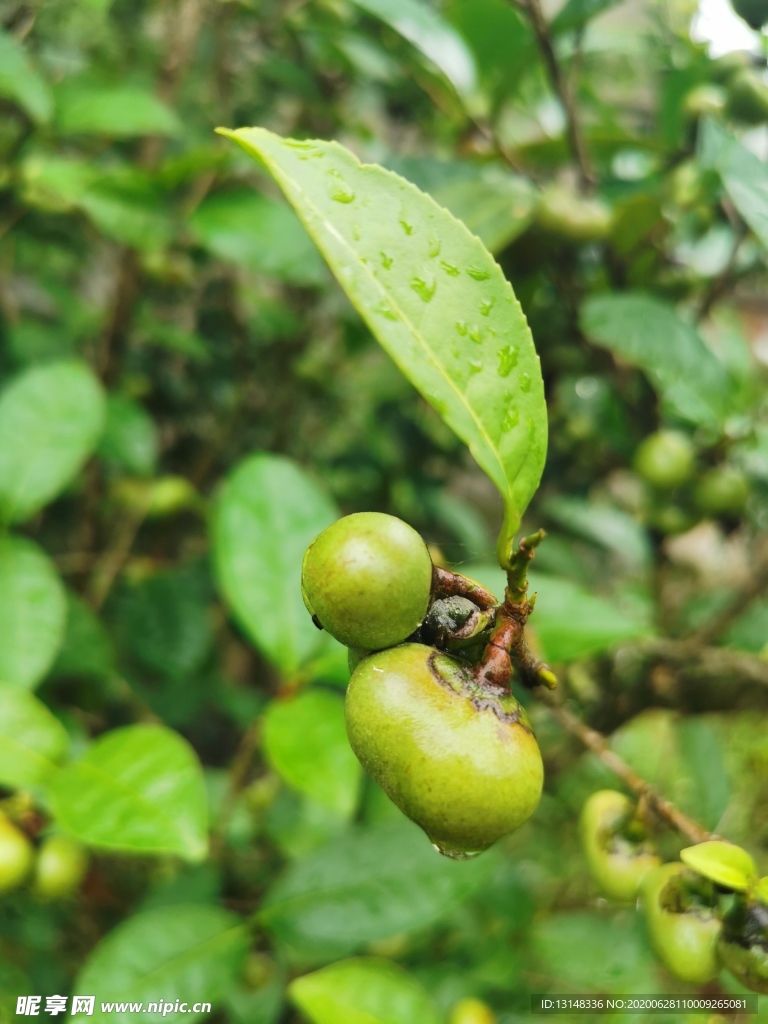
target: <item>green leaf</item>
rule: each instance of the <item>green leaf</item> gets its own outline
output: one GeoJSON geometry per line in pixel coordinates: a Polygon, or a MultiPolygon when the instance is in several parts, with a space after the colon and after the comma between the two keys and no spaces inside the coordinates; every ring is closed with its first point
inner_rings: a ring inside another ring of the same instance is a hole
{"type": "Polygon", "coordinates": [[[145,1003],[142,1018],[148,1022],[175,1022],[200,1020],[210,1015],[206,1012],[193,1012],[192,1006],[200,1001],[218,1005],[239,976],[250,944],[246,926],[234,915],[219,908],[197,904],[157,908],[128,918],[104,938],[90,955],[76,981],[73,991],[96,996],[94,1015],[79,1014],[69,1019],[80,1024],[132,1024],[137,1014],[126,1009],[101,1010],[102,1002],[117,1003],[124,1002],[145,1003]],[[163,1004],[175,1005],[176,999],[186,1004],[185,1011],[163,1013],[163,1004]],[[160,1012],[147,1013],[147,1004],[160,1002],[160,1012]]]}
{"type": "Polygon", "coordinates": [[[715,169],[719,174],[725,189],[736,208],[763,245],[768,247],[768,170],[766,164],[721,127],[718,123],[708,118],[703,124],[699,144],[699,157],[703,165],[715,169]]]}
{"type": "Polygon", "coordinates": [[[555,34],[573,31],[583,28],[588,22],[606,10],[623,1],[621,0],[567,0],[566,4],[562,7],[551,23],[550,29],[555,34]]]}
{"type": "Polygon", "coordinates": [[[755,889],[755,894],[757,898],[767,905],[768,905],[768,876],[767,876],[760,879],[755,889]]]}
{"type": "Polygon", "coordinates": [[[91,607],[82,599],[69,591],[66,596],[67,600],[66,623],[64,638],[55,661],[51,669],[51,675],[55,677],[70,677],[105,678],[111,675],[114,670],[114,653],[110,636],[105,627],[91,607]]]}
{"type": "Polygon", "coordinates": [[[352,0],[360,9],[384,22],[410,43],[434,64],[452,85],[469,110],[478,111],[480,102],[477,92],[477,73],[473,56],[463,39],[439,14],[426,4],[417,0],[352,0]]]}
{"type": "Polygon", "coordinates": [[[289,784],[323,805],[349,818],[357,806],[361,777],[360,766],[348,743],[345,724],[343,698],[335,693],[314,688],[287,700],[275,700],[269,705],[264,718],[263,743],[266,756],[274,770],[289,784]]]}
{"type": "Polygon", "coordinates": [[[521,80],[535,68],[539,60],[536,42],[526,18],[506,0],[449,0],[440,7],[471,48],[479,74],[485,88],[498,103],[513,95],[521,80]]]}
{"type": "Polygon", "coordinates": [[[690,868],[719,885],[737,891],[744,891],[756,880],[757,872],[756,866],[751,856],[739,846],[722,841],[711,840],[683,849],[680,854],[680,859],[690,868]]]}
{"type": "Polygon", "coordinates": [[[180,124],[174,112],[151,93],[143,89],[128,85],[109,86],[95,83],[75,82],[62,85],[57,89],[55,125],[62,134],[96,134],[119,138],[146,135],[173,135],[179,132],[180,124]]]}
{"type": "Polygon", "coordinates": [[[505,551],[539,482],[545,459],[547,422],[540,367],[527,322],[508,282],[481,242],[449,214],[411,184],[375,165],[361,165],[349,151],[335,142],[283,140],[264,129],[224,132],[266,165],[291,202],[351,300],[398,366],[469,448],[479,464],[499,488],[506,506],[506,524],[501,546],[505,551]]]}
{"type": "Polygon", "coordinates": [[[417,929],[426,929],[452,911],[484,881],[496,860],[489,854],[470,862],[458,862],[439,857],[418,827],[403,821],[348,833],[293,865],[275,882],[265,898],[260,915],[263,924],[303,959],[325,962],[355,950],[367,943],[417,929]]]}
{"type": "Polygon", "coordinates": [[[34,121],[45,123],[50,119],[52,108],[50,92],[47,84],[34,68],[24,48],[9,34],[0,29],[0,95],[18,103],[34,121]]]}
{"type": "Polygon", "coordinates": [[[34,367],[17,376],[0,396],[0,518],[6,522],[23,522],[53,499],[71,482],[95,447],[103,426],[104,400],[100,384],[88,367],[77,362],[65,361],[34,367]]]}
{"type": "Polygon", "coordinates": [[[0,537],[0,667],[0,680],[29,689],[34,688],[47,673],[57,653],[64,633],[66,609],[64,588],[53,564],[39,547],[27,539],[7,535],[0,537]]]}
{"type": "Polygon", "coordinates": [[[355,958],[336,963],[294,980],[289,987],[289,995],[294,1004],[315,1024],[436,1024],[440,1024],[442,1018],[430,994],[404,969],[388,961],[371,958],[355,958]]]}
{"type": "Polygon", "coordinates": [[[326,642],[312,622],[301,597],[301,565],[305,550],[318,533],[337,518],[337,510],[314,481],[290,460],[267,454],[256,454],[241,462],[228,477],[215,502],[212,527],[215,567],[220,588],[236,617],[249,636],[270,661],[287,674],[294,673],[319,652],[326,642]]]}
{"type": "Polygon", "coordinates": [[[694,328],[679,317],[673,307],[658,299],[642,293],[596,295],[587,299],[580,309],[580,327],[590,340],[644,371],[666,404],[680,416],[695,423],[718,427],[733,407],[734,385],[726,369],[706,346],[694,328]]]}
{"type": "Polygon", "coordinates": [[[543,505],[545,514],[566,530],[618,555],[623,561],[640,566],[648,565],[651,558],[651,544],[646,531],[632,516],[610,505],[566,495],[558,495],[547,499],[543,505]]]}
{"type": "Polygon", "coordinates": [[[52,811],[59,825],[87,845],[99,848],[130,851],[136,853],[176,854],[192,861],[203,859],[207,850],[207,805],[202,770],[193,749],[176,733],[164,727],[153,725],[136,725],[112,730],[96,740],[80,761],[68,766],[59,773],[51,788],[52,811]]]}
{"type": "Polygon", "coordinates": [[[3,683],[0,687],[0,784],[13,788],[24,788],[42,784],[57,770],[58,762],[63,758],[69,747],[68,734],[59,721],[41,701],[18,687],[3,683]]]}
{"type": "Polygon", "coordinates": [[[252,191],[222,192],[207,198],[196,210],[190,221],[190,227],[201,244],[220,259],[297,284],[319,284],[326,278],[326,272],[311,239],[291,208],[283,202],[278,202],[252,191]]]}
{"type": "Polygon", "coordinates": [[[157,430],[151,416],[137,403],[121,395],[109,395],[107,401],[105,429],[98,446],[98,453],[102,458],[129,473],[140,476],[151,476],[156,468],[158,453],[158,441],[157,430]]]}

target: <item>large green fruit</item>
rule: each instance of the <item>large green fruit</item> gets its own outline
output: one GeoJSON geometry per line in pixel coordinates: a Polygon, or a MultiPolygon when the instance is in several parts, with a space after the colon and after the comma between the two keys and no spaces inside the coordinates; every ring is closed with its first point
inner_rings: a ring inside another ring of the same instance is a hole
{"type": "Polygon", "coordinates": [[[604,790],[592,794],[584,805],[580,818],[581,839],[591,876],[604,896],[623,901],[636,901],[643,878],[661,862],[650,843],[642,839],[629,838],[626,833],[633,819],[634,804],[628,797],[618,791],[604,790]]]}
{"type": "Polygon", "coordinates": [[[32,885],[35,895],[44,900],[66,899],[74,894],[79,887],[87,871],[88,861],[86,852],[82,846],[64,836],[55,835],[44,840],[38,852],[32,885]]]}
{"type": "Polygon", "coordinates": [[[536,219],[538,224],[547,231],[578,242],[602,241],[609,236],[613,222],[611,210],[599,199],[585,197],[561,185],[553,185],[544,190],[541,195],[536,210],[536,219]]]}
{"type": "Polygon", "coordinates": [[[747,124],[761,124],[768,121],[768,86],[760,75],[755,70],[747,69],[736,73],[729,83],[726,107],[727,114],[734,119],[747,124]]]}
{"type": "Polygon", "coordinates": [[[739,897],[724,918],[722,935],[717,949],[722,963],[746,988],[759,993],[768,994],[768,906],[756,900],[749,902],[739,897]]]}
{"type": "Polygon", "coordinates": [[[312,543],[305,554],[302,573],[302,590],[307,608],[330,634],[347,646],[377,650],[401,643],[419,626],[427,612],[431,592],[433,568],[428,550],[422,538],[411,526],[392,516],[373,511],[346,516],[325,529],[312,543]]]}
{"type": "Polygon", "coordinates": [[[706,515],[739,515],[743,510],[749,495],[749,482],[740,469],[722,464],[707,471],[698,480],[694,493],[694,501],[700,512],[706,515]]]}
{"type": "Polygon", "coordinates": [[[449,856],[461,858],[483,851],[528,820],[539,802],[543,780],[543,768],[539,749],[523,710],[510,692],[499,687],[480,688],[465,663],[421,644],[409,644],[371,655],[359,664],[351,679],[346,698],[346,721],[350,743],[361,763],[396,805],[423,829],[436,847],[449,856]]]}
{"type": "Polygon", "coordinates": [[[697,875],[680,862],[661,865],[646,875],[641,888],[641,892],[651,945],[666,968],[679,979],[695,984],[703,984],[713,979],[719,971],[717,945],[722,925],[716,911],[716,895],[711,883],[697,875]]]}
{"type": "Polygon", "coordinates": [[[5,893],[17,888],[24,882],[30,871],[33,860],[33,848],[27,837],[0,812],[0,893],[5,893]]]}
{"type": "Polygon", "coordinates": [[[751,27],[756,30],[760,29],[764,25],[768,22],[768,0],[731,0],[732,6],[735,12],[751,27]]]}
{"type": "Polygon", "coordinates": [[[695,461],[694,450],[687,436],[677,431],[661,430],[646,437],[637,450],[635,457],[635,469],[648,483],[657,488],[665,490],[672,489],[686,482],[693,474],[695,461]]]}

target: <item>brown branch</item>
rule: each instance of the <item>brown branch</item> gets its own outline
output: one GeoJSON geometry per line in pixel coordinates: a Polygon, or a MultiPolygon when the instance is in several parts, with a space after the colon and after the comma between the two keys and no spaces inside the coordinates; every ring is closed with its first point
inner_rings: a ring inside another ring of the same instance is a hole
{"type": "Polygon", "coordinates": [[[540,0],[523,0],[525,9],[529,17],[543,61],[552,85],[563,107],[566,118],[566,129],[569,145],[578,169],[581,191],[589,191],[595,186],[595,179],[586,147],[572,89],[559,63],[550,32],[542,11],[540,0]]]}
{"type": "Polygon", "coordinates": [[[685,675],[719,678],[730,686],[736,680],[768,687],[768,662],[756,655],[725,647],[700,647],[696,641],[654,638],[631,645],[640,655],[644,654],[680,668],[685,675]]]}
{"type": "Polygon", "coordinates": [[[695,844],[714,838],[712,834],[682,812],[640,776],[618,755],[611,749],[605,736],[588,726],[559,702],[558,698],[546,691],[538,690],[537,695],[566,730],[574,736],[589,750],[640,799],[660,818],[695,844]]]}
{"type": "Polygon", "coordinates": [[[436,595],[443,597],[458,596],[466,597],[482,610],[487,610],[499,605],[497,599],[485,588],[475,581],[456,573],[438,566],[433,566],[433,589],[436,595]]]}

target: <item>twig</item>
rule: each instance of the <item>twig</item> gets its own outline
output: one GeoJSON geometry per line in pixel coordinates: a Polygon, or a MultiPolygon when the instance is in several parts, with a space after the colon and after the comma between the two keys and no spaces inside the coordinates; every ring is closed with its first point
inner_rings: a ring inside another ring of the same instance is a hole
{"type": "Polygon", "coordinates": [[[212,833],[211,840],[212,852],[215,857],[219,855],[225,842],[225,833],[235,807],[237,798],[245,782],[259,738],[260,730],[260,723],[257,719],[246,729],[241,738],[233,759],[229,777],[227,790],[223,798],[212,833]]]}
{"type": "Polygon", "coordinates": [[[698,643],[689,639],[679,640],[664,638],[655,638],[639,642],[633,646],[637,652],[680,667],[684,674],[705,677],[718,677],[732,685],[735,680],[768,686],[768,662],[753,654],[724,647],[700,647],[698,643]]]}
{"type": "Polygon", "coordinates": [[[558,698],[546,691],[538,690],[537,695],[566,730],[572,734],[587,748],[639,798],[644,800],[649,808],[660,818],[677,830],[693,843],[697,844],[713,838],[712,834],[682,812],[640,776],[618,755],[611,749],[606,738],[600,733],[588,726],[559,702],[558,698]]]}
{"type": "Polygon", "coordinates": [[[566,128],[570,148],[577,165],[580,185],[583,191],[589,191],[595,186],[595,179],[585,144],[572,89],[563,72],[558,60],[550,32],[542,11],[540,0],[524,0],[524,6],[530,20],[551,83],[563,107],[566,118],[566,128]]]}
{"type": "Polygon", "coordinates": [[[101,609],[119,573],[128,557],[137,534],[146,515],[146,507],[127,513],[118,523],[113,544],[106,550],[94,566],[89,585],[89,600],[96,611],[101,609]]]}

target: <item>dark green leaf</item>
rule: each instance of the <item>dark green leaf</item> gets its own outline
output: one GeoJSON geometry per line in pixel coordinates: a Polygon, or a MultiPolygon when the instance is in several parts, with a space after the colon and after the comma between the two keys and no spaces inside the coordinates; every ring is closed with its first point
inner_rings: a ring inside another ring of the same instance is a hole
{"type": "Polygon", "coordinates": [[[606,10],[614,6],[623,0],[567,0],[566,4],[562,7],[552,22],[550,27],[552,32],[556,34],[582,29],[589,21],[606,10]]]}
{"type": "Polygon", "coordinates": [[[89,846],[139,853],[175,854],[192,861],[203,859],[207,850],[207,804],[201,767],[193,750],[177,733],[163,727],[151,725],[136,725],[113,730],[98,739],[80,761],[61,770],[51,787],[52,811],[60,827],[89,846]]]}
{"type": "Polygon", "coordinates": [[[546,451],[546,415],[540,366],[526,320],[509,284],[481,242],[459,222],[411,184],[375,165],[361,165],[349,151],[335,142],[284,140],[262,129],[242,129],[229,135],[247,151],[264,161],[291,202],[348,295],[378,339],[406,375],[463,441],[502,493],[507,519],[501,547],[507,546],[540,479],[546,451]]]}
{"type": "Polygon", "coordinates": [[[209,1014],[191,1010],[199,1001],[218,1005],[237,979],[249,946],[248,930],[236,916],[219,908],[200,905],[182,905],[171,908],[161,907],[129,918],[108,935],[92,952],[75,983],[75,992],[96,995],[94,1015],[78,1014],[70,1019],[79,1024],[106,1022],[125,1024],[135,1021],[136,1013],[129,1010],[101,1011],[101,1002],[144,1002],[143,1017],[147,1022],[175,1022],[200,1020],[209,1014]],[[164,1004],[175,1005],[176,999],[186,1004],[184,1011],[163,1013],[164,1004]],[[159,1012],[147,1013],[147,1004],[160,1002],[159,1012]]]}
{"type": "Polygon", "coordinates": [[[31,368],[14,379],[0,397],[0,517],[7,522],[19,522],[27,519],[55,497],[71,482],[95,447],[103,427],[104,399],[100,384],[88,367],[76,362],[59,362],[31,368]]]}
{"type": "Polygon", "coordinates": [[[151,416],[137,403],[121,395],[109,395],[107,400],[106,419],[104,431],[98,447],[98,455],[131,474],[142,476],[152,475],[156,467],[158,452],[157,430],[151,416]]]}
{"type": "Polygon", "coordinates": [[[52,676],[105,678],[111,675],[114,669],[114,653],[110,636],[105,627],[91,607],[83,599],[68,591],[67,601],[66,625],[63,642],[51,670],[52,676]]]}
{"type": "Polygon", "coordinates": [[[311,620],[301,597],[301,565],[305,550],[318,533],[337,518],[337,511],[324,493],[298,466],[286,459],[268,454],[256,454],[241,462],[228,477],[216,500],[212,525],[212,537],[217,575],[222,592],[242,626],[263,653],[286,674],[293,673],[319,653],[326,642],[311,620]]]}
{"type": "Polygon", "coordinates": [[[0,537],[0,675],[0,681],[29,689],[34,688],[47,673],[61,644],[64,633],[66,611],[65,592],[54,565],[37,545],[27,539],[6,535],[0,537]]]}

